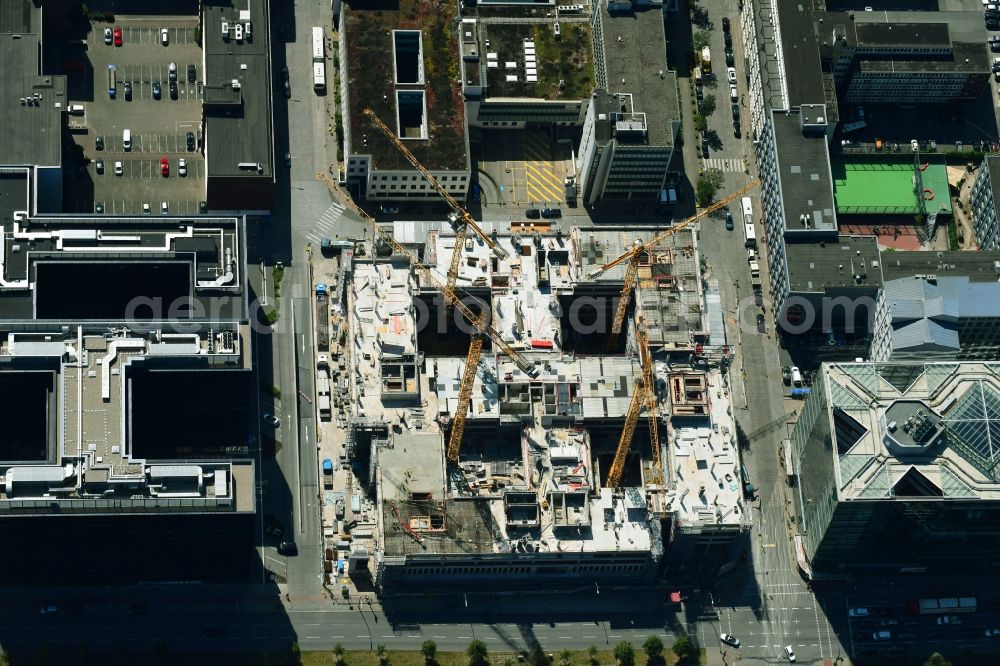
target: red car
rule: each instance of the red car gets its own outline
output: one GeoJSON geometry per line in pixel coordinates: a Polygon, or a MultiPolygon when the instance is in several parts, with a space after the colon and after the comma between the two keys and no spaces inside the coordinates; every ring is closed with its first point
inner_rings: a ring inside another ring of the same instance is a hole
{"type": "Polygon", "coordinates": [[[161,173],[164,177],[169,176],[169,161],[167,157],[162,157],[160,161],[161,169],[161,173]]]}
{"type": "Polygon", "coordinates": [[[122,29],[116,26],[113,33],[114,45],[118,47],[122,46],[123,42],[122,35],[122,29]]]}

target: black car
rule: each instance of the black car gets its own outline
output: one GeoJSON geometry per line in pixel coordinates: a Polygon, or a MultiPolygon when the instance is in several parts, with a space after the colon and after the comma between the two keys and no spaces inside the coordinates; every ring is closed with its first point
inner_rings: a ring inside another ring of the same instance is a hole
{"type": "Polygon", "coordinates": [[[756,314],[756,325],[758,333],[765,333],[765,319],[763,314],[756,314]]]}
{"type": "Polygon", "coordinates": [[[732,49],[733,44],[732,39],[731,33],[724,33],[724,41],[726,49],[732,49]]]}
{"type": "Polygon", "coordinates": [[[99,174],[103,174],[104,172],[104,163],[103,159],[97,159],[95,164],[96,168],[96,172],[99,174]]]}
{"type": "Polygon", "coordinates": [[[283,541],[277,546],[278,553],[287,556],[296,556],[298,553],[297,546],[294,542],[288,541],[283,541]]]}
{"type": "Polygon", "coordinates": [[[539,219],[541,215],[540,210],[536,208],[532,208],[525,211],[525,216],[529,219],[539,219]]]}
{"type": "Polygon", "coordinates": [[[204,214],[208,212],[207,202],[205,201],[199,201],[199,213],[204,214]]]}
{"type": "Polygon", "coordinates": [[[195,82],[197,78],[197,72],[195,64],[189,64],[187,67],[187,77],[189,82],[195,82]]]}
{"type": "Polygon", "coordinates": [[[97,151],[104,151],[104,136],[97,136],[95,140],[95,147],[97,151]]]}
{"type": "Polygon", "coordinates": [[[556,219],[562,217],[561,208],[546,208],[541,211],[541,217],[548,219],[556,219]]]}
{"type": "Polygon", "coordinates": [[[734,231],[734,224],[732,215],[731,211],[727,209],[726,211],[726,215],[725,228],[729,231],[734,231]]]}
{"type": "Polygon", "coordinates": [[[287,66],[283,66],[281,70],[282,83],[284,95],[286,99],[291,97],[290,83],[289,78],[289,72],[287,66]]]}
{"type": "Polygon", "coordinates": [[[735,67],[735,58],[734,53],[730,47],[725,50],[725,58],[727,66],[731,67],[735,67]]]}
{"type": "Polygon", "coordinates": [[[1000,52],[1000,36],[991,36],[988,41],[991,51],[996,52],[1000,52]]]}
{"type": "Polygon", "coordinates": [[[754,288],[754,295],[755,305],[759,307],[763,306],[763,302],[762,293],[760,289],[754,288]]]}
{"type": "Polygon", "coordinates": [[[291,156],[289,152],[284,153],[284,160],[285,166],[290,168],[292,160],[291,156]]]}
{"type": "Polygon", "coordinates": [[[734,122],[733,129],[734,137],[737,138],[741,138],[741,127],[739,123],[738,122],[734,122]]]}
{"type": "Polygon", "coordinates": [[[722,19],[722,23],[723,31],[728,34],[730,31],[730,21],[728,17],[723,17],[722,19]]]}
{"type": "Polygon", "coordinates": [[[732,115],[735,120],[739,119],[741,114],[739,104],[731,104],[732,115]]]}
{"type": "Polygon", "coordinates": [[[697,86],[696,87],[696,98],[698,102],[700,102],[704,100],[704,94],[703,87],[699,85],[697,86]]]}
{"type": "Polygon", "coordinates": [[[170,98],[175,100],[178,99],[178,84],[174,81],[169,82],[169,88],[170,98]]]}
{"type": "Polygon", "coordinates": [[[95,213],[98,214],[103,214],[104,212],[104,207],[103,203],[96,203],[95,206],[95,213]]]}
{"type": "Polygon", "coordinates": [[[124,83],[124,96],[126,101],[131,101],[133,96],[132,84],[129,80],[124,83]]]}
{"type": "Polygon", "coordinates": [[[708,159],[710,155],[709,148],[707,141],[703,139],[701,143],[701,147],[702,153],[703,158],[708,159]]]}
{"type": "Polygon", "coordinates": [[[161,99],[161,86],[159,81],[152,81],[152,90],[153,98],[158,100],[161,99]]]}
{"type": "Polygon", "coordinates": [[[186,132],[186,146],[188,151],[195,151],[195,138],[194,133],[190,132],[186,132]]]}
{"type": "Polygon", "coordinates": [[[1000,71],[1000,62],[999,62],[995,60],[992,64],[992,72],[996,72],[1000,71]]]}

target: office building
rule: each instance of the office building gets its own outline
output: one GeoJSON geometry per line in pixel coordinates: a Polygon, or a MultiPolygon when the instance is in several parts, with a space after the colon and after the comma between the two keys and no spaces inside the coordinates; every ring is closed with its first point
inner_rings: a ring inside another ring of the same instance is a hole
{"type": "Polygon", "coordinates": [[[987,362],[824,363],[793,431],[791,445],[797,478],[794,495],[802,521],[796,541],[799,566],[812,578],[868,573],[955,571],[956,566],[991,571],[1000,561],[1000,487],[994,421],[1000,413],[1000,366],[987,362]]]}
{"type": "Polygon", "coordinates": [[[981,250],[993,251],[1000,250],[1000,215],[998,207],[1000,203],[1000,155],[989,155],[983,160],[975,177],[970,196],[970,204],[973,220],[973,224],[977,242],[981,250]]]}

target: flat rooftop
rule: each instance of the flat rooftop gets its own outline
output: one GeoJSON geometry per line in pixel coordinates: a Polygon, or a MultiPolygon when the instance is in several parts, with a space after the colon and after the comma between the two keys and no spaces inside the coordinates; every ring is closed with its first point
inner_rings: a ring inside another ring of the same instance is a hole
{"type": "Polygon", "coordinates": [[[53,319],[71,321],[177,319],[215,321],[224,320],[245,321],[247,316],[242,222],[234,218],[120,218],[26,217],[17,214],[0,224],[0,321],[53,319]],[[81,290],[77,298],[65,299],[65,284],[74,282],[81,290]]]}
{"type": "Polygon", "coordinates": [[[610,95],[631,94],[631,104],[626,104],[628,114],[644,113],[647,145],[672,146],[674,139],[674,124],[680,121],[675,72],[666,69],[664,54],[666,46],[663,15],[659,7],[641,11],[608,13],[608,3],[600,3],[603,38],[602,49],[607,80],[598,82],[610,95]]]}
{"type": "Polygon", "coordinates": [[[777,167],[785,216],[786,231],[796,233],[816,232],[829,233],[837,230],[829,151],[825,135],[821,133],[803,133],[800,114],[773,111],[772,116],[776,141],[777,167]]]}
{"type": "Polygon", "coordinates": [[[964,251],[895,251],[890,253],[883,253],[881,261],[882,274],[886,282],[902,278],[909,278],[919,274],[943,277],[967,277],[970,282],[997,282],[1000,278],[1000,252],[978,251],[974,252],[964,251]]]}
{"type": "Polygon", "coordinates": [[[786,242],[785,246],[788,265],[789,286],[792,292],[818,293],[833,288],[857,288],[876,289],[882,285],[882,273],[879,265],[881,260],[876,238],[872,236],[854,236],[840,235],[835,241],[821,242],[786,242]]]}
{"type": "Polygon", "coordinates": [[[443,0],[401,0],[392,3],[380,2],[344,4],[343,37],[346,41],[347,63],[347,88],[350,130],[350,153],[372,155],[372,167],[377,170],[413,170],[409,163],[380,131],[369,124],[361,111],[370,106],[382,121],[404,138],[407,147],[426,168],[436,171],[449,170],[464,171],[469,168],[468,147],[460,74],[458,29],[454,22],[455,6],[443,0]],[[401,110],[406,118],[405,125],[426,129],[426,138],[411,138],[407,132],[399,131],[401,110]],[[403,75],[403,60],[421,65],[412,67],[416,76],[403,75]],[[402,110],[397,100],[398,93],[416,101],[402,110]],[[412,50],[402,54],[404,40],[412,50]],[[396,39],[400,30],[409,33],[396,39]]]}
{"type": "Polygon", "coordinates": [[[990,500],[1000,499],[1000,447],[991,441],[995,421],[1000,414],[1000,365],[993,363],[964,362],[863,364],[859,363],[823,364],[822,377],[827,398],[825,407],[835,445],[833,450],[837,487],[842,500],[882,500],[936,497],[990,500]]]}
{"type": "Polygon", "coordinates": [[[488,97],[539,98],[549,100],[573,100],[589,98],[595,87],[593,45],[590,24],[582,21],[560,21],[560,37],[555,36],[552,22],[540,23],[492,23],[479,25],[481,62],[485,70],[488,97]]]}
{"type": "Polygon", "coordinates": [[[924,211],[950,214],[952,210],[948,186],[948,175],[944,158],[921,158],[917,164],[912,158],[875,155],[872,159],[866,156],[835,156],[830,159],[838,214],[896,214],[915,215],[924,211]],[[922,188],[917,192],[917,175],[922,188]]]}
{"type": "Polygon", "coordinates": [[[804,104],[823,103],[826,99],[817,33],[814,23],[814,13],[810,2],[778,2],[778,26],[780,30],[781,46],[789,105],[794,108],[804,104]]]}
{"type": "Polygon", "coordinates": [[[911,46],[917,48],[950,48],[951,42],[948,24],[943,22],[875,23],[866,23],[849,20],[846,13],[839,13],[844,19],[841,24],[854,28],[848,32],[849,41],[853,35],[853,43],[859,47],[892,47],[911,46]]]}
{"type": "MultiPolygon", "coordinates": [[[[0,133],[0,166],[27,165],[45,167],[61,167],[62,128],[66,121],[67,97],[65,76],[41,75],[39,35],[33,34],[0,34],[0,85],[6,93],[0,101],[0,124],[9,130],[0,133]]],[[[18,1],[4,4],[9,11],[27,4],[18,1]]]]}
{"type": "Polygon", "coordinates": [[[265,11],[266,3],[247,0],[232,0],[204,4],[202,39],[204,46],[205,69],[204,126],[208,177],[273,178],[272,108],[273,88],[270,67],[269,27],[265,11]],[[236,23],[249,27],[250,38],[236,39],[236,23]],[[261,164],[260,171],[241,165],[261,164]],[[222,30],[223,22],[231,28],[225,36],[222,30]]]}
{"type": "Polygon", "coordinates": [[[954,42],[952,46],[952,54],[949,58],[927,59],[900,59],[886,60],[864,59],[859,61],[859,67],[862,72],[880,72],[885,73],[906,72],[953,73],[986,74],[990,72],[990,54],[986,45],[982,43],[954,42]]]}

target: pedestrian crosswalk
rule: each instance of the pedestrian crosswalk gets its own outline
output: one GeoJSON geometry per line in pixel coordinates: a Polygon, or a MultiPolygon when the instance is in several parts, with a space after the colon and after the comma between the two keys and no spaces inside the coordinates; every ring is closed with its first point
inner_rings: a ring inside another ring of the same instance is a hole
{"type": "Polygon", "coordinates": [[[743,173],[745,169],[743,158],[708,158],[702,160],[702,165],[703,169],[717,169],[724,172],[743,173]]]}
{"type": "Polygon", "coordinates": [[[324,238],[333,238],[338,235],[342,216],[345,210],[345,206],[338,201],[334,201],[319,218],[316,223],[306,235],[307,240],[317,244],[324,238]]]}

